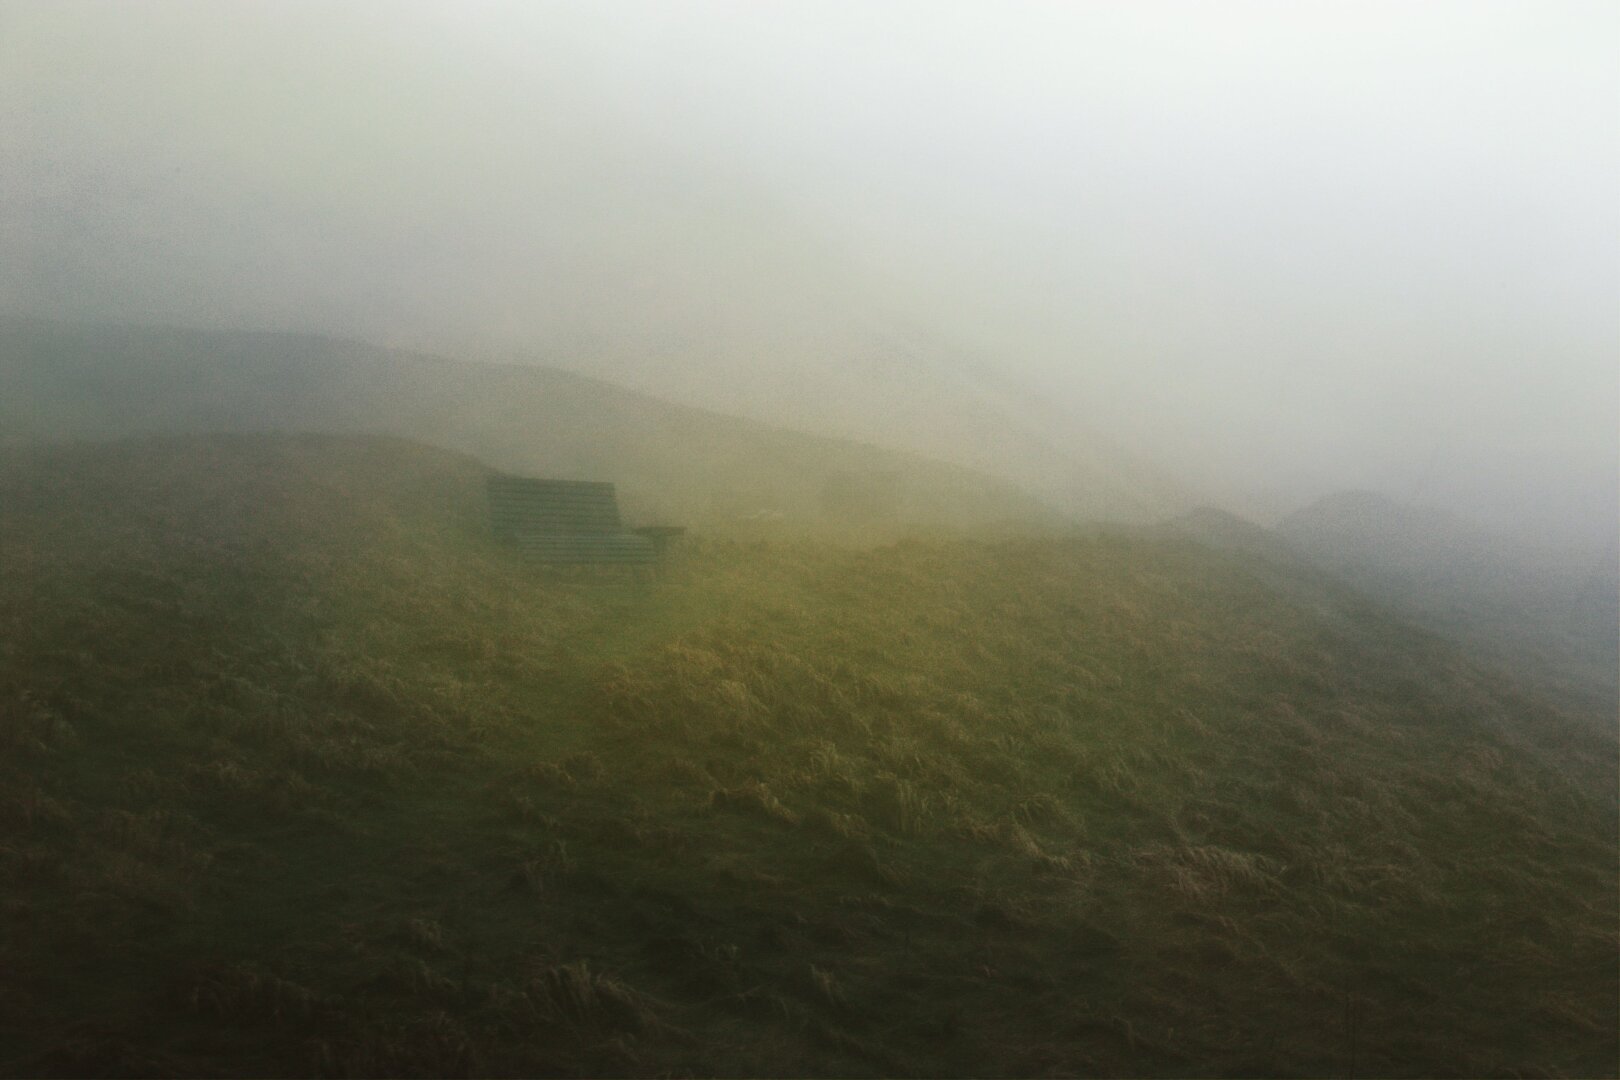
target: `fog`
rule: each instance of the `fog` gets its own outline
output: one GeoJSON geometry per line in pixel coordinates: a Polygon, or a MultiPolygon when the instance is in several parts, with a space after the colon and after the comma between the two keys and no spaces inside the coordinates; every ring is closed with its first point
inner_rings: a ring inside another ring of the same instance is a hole
{"type": "Polygon", "coordinates": [[[0,17],[0,312],[58,317],[323,332],[471,357],[543,363],[596,374],[692,404],[937,454],[1002,472],[1057,500],[1102,471],[1154,490],[1157,506],[1211,500],[1267,522],[1321,494],[1366,487],[1547,542],[1612,545],[1620,512],[1620,8],[1607,4],[815,4],[487,5],[3,4],[0,17]]]}

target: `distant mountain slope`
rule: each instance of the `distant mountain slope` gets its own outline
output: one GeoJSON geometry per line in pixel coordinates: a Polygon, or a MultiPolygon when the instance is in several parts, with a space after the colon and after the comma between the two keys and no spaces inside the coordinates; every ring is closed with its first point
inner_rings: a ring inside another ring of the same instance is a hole
{"type": "Polygon", "coordinates": [[[1405,584],[1445,585],[1483,592],[1501,588],[1532,571],[1524,554],[1455,515],[1441,510],[1412,506],[1366,490],[1332,493],[1282,519],[1275,531],[1300,551],[1339,568],[1365,570],[1405,584]]]}
{"type": "Polygon", "coordinates": [[[468,452],[501,469],[567,478],[616,480],[627,515],[725,527],[742,519],[785,518],[807,527],[877,535],[905,525],[974,527],[1007,522],[1056,522],[1056,514],[1011,485],[964,468],[848,441],[816,437],[670,403],[584,377],[543,368],[464,363],[318,337],[0,321],[0,437],[4,442],[218,431],[333,431],[395,435],[468,452]]]}
{"type": "Polygon", "coordinates": [[[1302,561],[1301,554],[1275,531],[1224,510],[1211,507],[1200,507],[1165,522],[1168,530],[1188,536],[1212,548],[1257,556],[1283,563],[1297,564],[1302,561]]]}
{"type": "Polygon", "coordinates": [[[845,296],[838,302],[801,297],[788,304],[773,296],[731,313],[722,325],[705,325],[682,336],[656,332],[570,365],[676,400],[705,404],[759,419],[904,449],[1008,479],[1064,512],[1086,519],[1147,524],[1192,503],[1192,495],[1169,475],[1125,450],[1041,390],[1008,375],[1007,366],[943,337],[910,326],[902,319],[867,310],[858,298],[845,296]]]}
{"type": "Polygon", "coordinates": [[[1402,504],[1372,492],[1345,492],[1328,496],[1288,516],[1276,527],[1275,536],[1315,564],[1429,626],[1482,648],[1550,692],[1597,706],[1611,723],[1620,707],[1620,567],[1526,550],[1446,512],[1402,504]]]}
{"type": "Polygon", "coordinates": [[[695,539],[657,587],[534,570],[491,541],[482,513],[483,466],[469,457],[393,439],[222,435],[0,450],[0,1076],[881,1075],[1615,1075],[1617,1000],[1615,742],[1374,606],[1262,583],[1247,559],[1128,531],[995,541],[917,540],[877,547],[695,539]]]}

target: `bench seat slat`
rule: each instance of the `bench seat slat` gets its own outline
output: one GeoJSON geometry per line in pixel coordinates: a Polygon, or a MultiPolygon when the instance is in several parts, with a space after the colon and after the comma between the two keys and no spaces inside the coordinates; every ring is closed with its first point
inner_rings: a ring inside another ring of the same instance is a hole
{"type": "Polygon", "coordinates": [[[517,533],[513,538],[518,548],[528,557],[543,562],[580,562],[650,563],[656,558],[655,545],[647,538],[628,533],[606,534],[517,533]]]}

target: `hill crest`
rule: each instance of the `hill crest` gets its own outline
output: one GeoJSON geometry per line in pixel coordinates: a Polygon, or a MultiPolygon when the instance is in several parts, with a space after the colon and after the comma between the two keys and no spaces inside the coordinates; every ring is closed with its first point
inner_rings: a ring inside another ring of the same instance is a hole
{"type": "Polygon", "coordinates": [[[574,373],[545,368],[462,362],[314,336],[73,325],[26,320],[0,320],[0,426],[7,442],[216,431],[318,431],[387,434],[466,452],[507,471],[574,479],[607,479],[616,482],[627,514],[747,529],[773,519],[833,535],[879,537],[908,529],[1058,524],[1058,515],[1010,483],[899,451],[795,432],[661,400],[574,373]]]}

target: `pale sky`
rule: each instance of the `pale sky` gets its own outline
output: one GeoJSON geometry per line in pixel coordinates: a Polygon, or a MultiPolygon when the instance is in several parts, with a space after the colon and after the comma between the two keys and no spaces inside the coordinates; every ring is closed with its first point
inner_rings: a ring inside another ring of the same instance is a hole
{"type": "Polygon", "coordinates": [[[1052,439],[1118,444],[1207,497],[1265,519],[1334,489],[1365,486],[1545,536],[1612,537],[1620,510],[1620,5],[1543,3],[585,4],[172,4],[0,3],[0,312],[335,333],[459,354],[516,356],[601,374],[701,405],[921,447],[950,439],[884,424],[887,397],[970,385],[1040,407],[1052,439]],[[896,339],[912,343],[904,365],[884,353],[896,339]]]}

